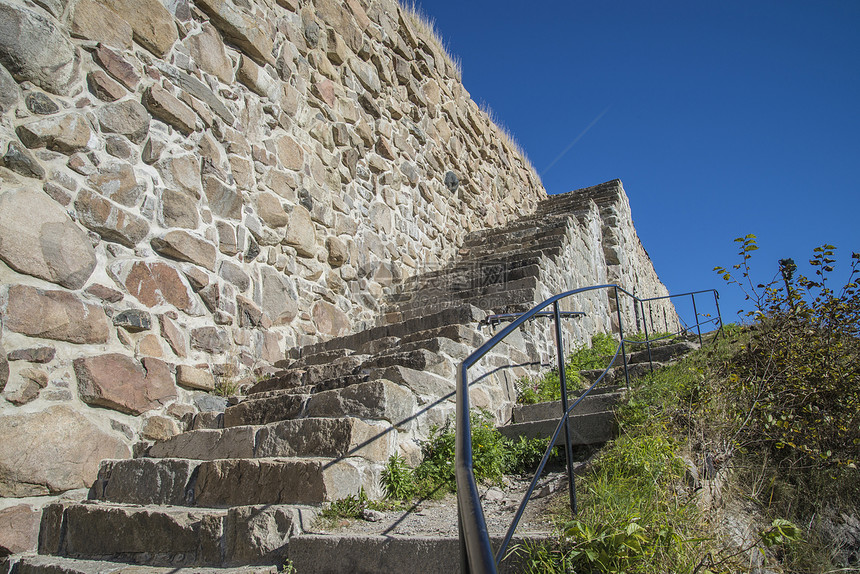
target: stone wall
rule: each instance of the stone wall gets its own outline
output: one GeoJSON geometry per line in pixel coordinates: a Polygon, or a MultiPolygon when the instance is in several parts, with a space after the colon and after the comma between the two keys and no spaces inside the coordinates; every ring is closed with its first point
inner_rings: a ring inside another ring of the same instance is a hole
{"type": "Polygon", "coordinates": [[[457,68],[428,28],[392,0],[0,0],[0,391],[0,436],[18,438],[0,444],[0,497],[43,495],[89,486],[100,458],[129,456],[138,439],[155,440],[176,432],[193,410],[211,408],[215,381],[282,360],[286,350],[376,323],[384,293],[407,277],[451,259],[468,231],[498,225],[533,210],[546,193],[527,161],[462,88],[457,68]],[[57,468],[38,468],[52,458],[57,468]]]}
{"type": "MultiPolygon", "coordinates": [[[[0,0],[0,438],[0,523],[39,515],[30,508],[55,495],[91,486],[101,459],[131,457],[149,444],[185,430],[194,412],[223,409],[225,399],[212,393],[217,382],[232,384],[248,373],[264,373],[293,349],[381,323],[385,301],[407,278],[454,261],[467,233],[497,227],[534,213],[547,194],[527,160],[471,98],[460,82],[458,69],[427,25],[392,0],[0,0]]],[[[540,295],[610,280],[664,292],[636,235],[620,181],[569,195],[578,199],[562,208],[576,213],[562,259],[548,260],[540,295]]],[[[607,313],[615,303],[602,294],[583,298],[590,316],[569,329],[570,341],[586,332],[614,329],[607,313]]]]}

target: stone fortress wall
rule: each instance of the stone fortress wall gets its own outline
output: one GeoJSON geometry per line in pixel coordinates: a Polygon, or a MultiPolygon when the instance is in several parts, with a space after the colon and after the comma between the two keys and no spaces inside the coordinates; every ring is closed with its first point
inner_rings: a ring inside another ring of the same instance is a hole
{"type": "MultiPolygon", "coordinates": [[[[291,349],[351,332],[381,322],[384,297],[407,278],[452,261],[467,233],[500,226],[532,213],[547,194],[529,162],[462,87],[457,67],[425,24],[391,0],[0,0],[0,391],[0,506],[10,506],[16,498],[51,495],[91,486],[100,459],[132,457],[136,445],[176,434],[194,412],[212,407],[214,383],[280,362],[291,349]]],[[[576,264],[583,284],[617,279],[662,287],[632,228],[628,206],[590,204],[594,215],[572,241],[589,260],[576,264]]]]}

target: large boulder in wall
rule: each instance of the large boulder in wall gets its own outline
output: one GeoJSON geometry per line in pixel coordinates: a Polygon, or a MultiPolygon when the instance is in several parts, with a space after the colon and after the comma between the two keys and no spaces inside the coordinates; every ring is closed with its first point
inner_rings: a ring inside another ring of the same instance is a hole
{"type": "Polygon", "coordinates": [[[47,91],[60,95],[67,95],[79,78],[79,58],[67,32],[62,29],[56,20],[16,0],[0,0],[0,61],[18,82],[30,81],[47,91]]]}
{"type": "Polygon", "coordinates": [[[73,222],[64,209],[39,189],[19,188],[0,194],[0,258],[16,271],[52,282],[72,290],[81,289],[96,267],[96,255],[91,241],[85,232],[73,222]]]}
{"type": "Polygon", "coordinates": [[[0,417],[0,435],[3,439],[0,443],[0,497],[18,497],[47,495],[70,490],[90,487],[96,478],[100,461],[104,459],[130,458],[131,450],[118,434],[105,430],[93,422],[83,413],[66,406],[59,405],[37,412],[13,412],[0,417]]]}

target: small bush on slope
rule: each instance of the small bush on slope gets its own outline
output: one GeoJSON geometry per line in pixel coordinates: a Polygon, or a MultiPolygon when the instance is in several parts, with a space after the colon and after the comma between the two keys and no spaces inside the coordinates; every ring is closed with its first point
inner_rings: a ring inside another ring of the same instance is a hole
{"type": "MultiPolygon", "coordinates": [[[[409,469],[404,460],[397,455],[390,457],[382,476],[382,486],[387,496],[393,500],[408,500],[414,497],[427,498],[439,497],[456,490],[455,469],[455,434],[450,418],[442,427],[434,428],[422,447],[423,461],[414,469],[409,469]]],[[[505,474],[515,474],[534,471],[548,445],[548,439],[526,439],[521,437],[517,442],[504,437],[496,428],[494,418],[487,412],[476,410],[471,413],[473,468],[476,480],[480,482],[498,483],[505,474]]]]}
{"type": "MultiPolygon", "coordinates": [[[[591,345],[582,345],[578,347],[568,356],[565,367],[565,373],[568,389],[577,388],[581,383],[580,370],[602,369],[608,366],[608,362],[615,353],[618,343],[610,334],[595,334],[591,340],[591,345]]],[[[561,400],[560,381],[558,369],[554,369],[538,377],[524,377],[516,383],[518,394],[518,403],[523,404],[530,404],[561,400]]]]}
{"type": "Polygon", "coordinates": [[[618,412],[624,435],[608,446],[579,486],[582,511],[575,521],[564,524],[557,547],[533,552],[535,572],[561,572],[573,566],[579,572],[750,572],[752,546],[768,550],[766,560],[787,572],[820,572],[851,571],[859,566],[820,528],[823,516],[859,515],[860,485],[856,469],[860,440],[860,298],[856,279],[860,258],[856,253],[846,284],[832,288],[833,246],[817,247],[810,262],[816,270],[815,280],[802,277],[756,284],[751,278],[750,259],[757,248],[754,235],[739,239],[741,262],[731,270],[717,269],[728,282],[740,285],[755,305],[750,326],[725,328],[725,337],[674,366],[634,383],[628,404],[618,412]],[[677,456],[687,451],[706,479],[718,474],[725,482],[723,501],[747,509],[750,518],[766,526],[753,541],[741,545],[728,541],[712,520],[716,511],[699,512],[677,473],[677,456]]]}

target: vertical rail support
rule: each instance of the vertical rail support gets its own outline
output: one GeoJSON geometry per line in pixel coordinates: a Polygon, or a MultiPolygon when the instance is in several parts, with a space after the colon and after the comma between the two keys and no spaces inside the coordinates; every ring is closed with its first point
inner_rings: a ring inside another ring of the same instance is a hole
{"type": "MultiPolygon", "coordinates": [[[[566,370],[562,335],[560,309],[558,301],[553,302],[553,308],[557,349],[557,359],[558,363],[562,408],[562,418],[567,414],[568,406],[568,396],[566,380],[566,370]]],[[[569,478],[569,496],[572,516],[577,515],[577,507],[575,487],[574,482],[572,445],[570,433],[570,422],[568,418],[564,425],[565,447],[567,469],[569,478]]]]}
{"type": "Polygon", "coordinates": [[[466,539],[464,535],[463,522],[458,508],[457,516],[458,522],[458,532],[460,551],[460,565],[462,574],[471,574],[471,567],[469,563],[466,539]]]}
{"type": "Polygon", "coordinates": [[[719,330],[721,333],[723,329],[723,325],[719,303],[719,293],[714,289],[714,293],[715,305],[717,314],[719,322],[719,330]]]}
{"type": "Polygon", "coordinates": [[[648,304],[648,313],[652,330],[654,329],[654,325],[653,310],[652,303],[649,299],[648,304]]]}
{"type": "Polygon", "coordinates": [[[634,309],[636,332],[642,331],[642,325],[644,322],[644,308],[641,304],[640,299],[636,296],[637,289],[634,287],[633,291],[634,309]],[[640,318],[642,318],[642,322],[640,324],[640,318]]]}
{"type": "Polygon", "coordinates": [[[691,296],[693,309],[696,322],[696,326],[698,335],[699,344],[702,346],[701,324],[699,320],[699,316],[697,310],[694,292],[691,296]]]}
{"type": "MultiPolygon", "coordinates": [[[[652,349],[649,334],[648,328],[647,321],[643,321],[644,331],[649,360],[650,372],[653,373],[654,369],[652,355],[652,349]]],[[[644,316],[644,302],[638,301],[639,305],[642,307],[644,316]]]]}
{"type": "Polygon", "coordinates": [[[614,286],[614,292],[619,330],[619,334],[621,342],[621,351],[623,359],[624,372],[625,376],[626,388],[630,389],[630,384],[628,366],[626,353],[626,349],[624,341],[624,333],[622,316],[617,286],[614,286]]]}

